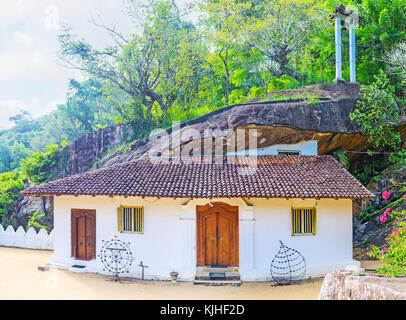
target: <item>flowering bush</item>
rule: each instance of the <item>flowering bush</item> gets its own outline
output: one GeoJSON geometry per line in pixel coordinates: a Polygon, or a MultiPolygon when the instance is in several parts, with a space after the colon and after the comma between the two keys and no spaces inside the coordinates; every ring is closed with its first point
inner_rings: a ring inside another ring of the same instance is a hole
{"type": "MultiPolygon", "coordinates": [[[[391,221],[397,219],[394,229],[388,236],[386,239],[388,246],[381,249],[375,246],[371,247],[373,251],[369,252],[369,256],[377,259],[383,262],[382,266],[378,268],[377,273],[390,276],[406,275],[406,222],[401,219],[406,217],[406,210],[398,211],[392,210],[388,207],[380,217],[380,222],[385,223],[390,218],[391,221]]],[[[391,194],[385,190],[382,194],[383,199],[388,199],[391,194]]],[[[401,199],[406,202],[406,194],[404,194],[401,199]]]]}
{"type": "Polygon", "coordinates": [[[390,193],[389,192],[385,190],[382,194],[382,198],[386,200],[390,197],[390,193]]]}

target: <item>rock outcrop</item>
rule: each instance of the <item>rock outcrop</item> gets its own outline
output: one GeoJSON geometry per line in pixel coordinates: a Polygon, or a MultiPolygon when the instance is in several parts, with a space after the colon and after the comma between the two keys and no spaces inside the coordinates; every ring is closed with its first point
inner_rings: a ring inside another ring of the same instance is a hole
{"type": "Polygon", "coordinates": [[[15,230],[20,226],[26,227],[28,222],[35,212],[38,211],[39,213],[44,215],[43,217],[38,219],[37,222],[49,228],[49,230],[52,230],[54,221],[53,220],[54,206],[53,197],[24,197],[20,196],[16,201],[14,205],[14,213],[12,223],[11,223],[15,230]]]}
{"type": "Polygon", "coordinates": [[[406,300],[406,277],[399,277],[391,278],[385,277],[372,273],[354,273],[350,271],[342,270],[329,272],[325,277],[318,299],[321,300],[406,300]]]}
{"type": "MultiPolygon", "coordinates": [[[[160,140],[160,144],[169,144],[169,154],[174,152],[176,148],[188,148],[192,141],[190,137],[180,142],[180,146],[172,141],[180,141],[179,137],[187,130],[194,129],[203,137],[205,130],[217,130],[216,136],[222,135],[226,144],[231,138],[232,132],[227,132],[228,129],[235,130],[241,128],[254,128],[258,131],[257,146],[261,148],[277,144],[287,144],[310,140],[318,140],[318,154],[327,154],[338,148],[355,152],[348,153],[352,166],[351,170],[355,170],[360,160],[366,158],[367,142],[366,137],[360,134],[360,129],[350,121],[349,114],[354,110],[358,99],[359,85],[345,83],[337,85],[315,85],[300,89],[285,90],[278,93],[285,95],[290,94],[317,97],[317,99],[311,99],[305,98],[292,100],[261,102],[255,102],[226,107],[215,111],[186,123],[182,123],[179,130],[172,132],[172,128],[165,130],[169,138],[160,140]]],[[[147,138],[135,142],[132,146],[132,151],[128,153],[119,155],[112,154],[100,161],[99,167],[108,166],[142,157],[151,150],[158,147],[154,139],[147,138]]],[[[402,118],[399,129],[404,140],[406,136],[406,118],[402,118]]]]}
{"type": "Polygon", "coordinates": [[[77,139],[58,152],[56,165],[49,169],[52,179],[52,180],[84,172],[89,171],[96,160],[105,156],[108,152],[121,145],[130,141],[133,135],[133,130],[130,124],[120,124],[109,126],[87,134],[77,139]]]}

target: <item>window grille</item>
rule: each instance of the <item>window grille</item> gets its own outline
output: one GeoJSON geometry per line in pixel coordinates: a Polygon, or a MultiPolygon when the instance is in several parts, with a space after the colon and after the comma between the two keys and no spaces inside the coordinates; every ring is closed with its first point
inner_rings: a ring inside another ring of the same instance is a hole
{"type": "Polygon", "coordinates": [[[278,150],[278,155],[284,155],[299,156],[301,155],[301,152],[299,151],[290,151],[282,150],[278,150]]]}
{"type": "Polygon", "coordinates": [[[144,208],[141,206],[132,206],[134,207],[126,206],[122,206],[118,208],[117,213],[118,228],[118,232],[144,233],[144,208]]]}
{"type": "Polygon", "coordinates": [[[292,208],[291,214],[292,228],[292,235],[316,235],[316,208],[292,208]]]}

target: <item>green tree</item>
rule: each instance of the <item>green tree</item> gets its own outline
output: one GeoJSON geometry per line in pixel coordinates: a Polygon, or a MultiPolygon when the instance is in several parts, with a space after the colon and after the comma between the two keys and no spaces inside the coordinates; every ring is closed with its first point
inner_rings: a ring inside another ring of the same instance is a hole
{"type": "Polygon", "coordinates": [[[215,52],[212,55],[211,59],[214,64],[218,58],[220,60],[223,70],[225,85],[224,93],[225,105],[229,105],[230,87],[230,76],[232,65],[230,58],[230,54],[235,53],[237,48],[239,47],[239,29],[243,22],[243,11],[250,8],[250,3],[239,2],[232,0],[219,0],[217,1],[206,1],[201,4],[200,7],[204,14],[202,21],[206,28],[205,37],[211,42],[214,47],[215,52]]]}
{"type": "Polygon", "coordinates": [[[255,2],[252,16],[247,18],[246,29],[243,33],[245,41],[260,52],[269,60],[268,71],[273,75],[280,77],[283,75],[287,75],[298,80],[299,74],[290,66],[291,60],[295,54],[302,52],[309,43],[316,30],[325,26],[327,19],[327,12],[325,7],[323,1],[303,0],[294,0],[290,1],[280,0],[269,0],[263,2],[259,1],[255,2]]]}
{"type": "Polygon", "coordinates": [[[117,41],[116,45],[107,47],[103,50],[96,50],[91,45],[71,34],[68,30],[59,37],[61,48],[59,57],[71,67],[81,70],[89,75],[109,84],[107,91],[113,94],[117,92],[125,92],[129,99],[124,99],[123,103],[118,104],[117,108],[122,108],[130,110],[119,110],[120,114],[132,117],[123,119],[130,122],[146,119],[152,126],[153,109],[159,109],[158,113],[166,114],[168,110],[174,103],[178,103],[190,94],[196,94],[193,90],[184,90],[184,84],[193,84],[193,88],[197,87],[199,78],[194,70],[200,66],[199,50],[189,50],[187,45],[192,44],[189,48],[196,48],[194,41],[200,41],[192,24],[182,20],[177,6],[172,2],[151,0],[146,7],[135,1],[130,1],[130,8],[139,22],[134,27],[142,30],[140,34],[132,35],[127,39],[112,29],[103,25],[97,24],[107,30],[117,41]]]}
{"type": "Polygon", "coordinates": [[[357,103],[357,108],[350,115],[350,119],[361,128],[362,133],[368,136],[368,141],[372,147],[368,150],[371,155],[375,149],[376,150],[388,148],[392,151],[391,158],[394,162],[399,158],[395,156],[399,151],[401,140],[400,133],[395,130],[400,116],[400,110],[395,98],[395,88],[390,84],[386,74],[381,71],[380,75],[375,77],[375,82],[368,86],[363,86],[360,98],[357,103]]]}

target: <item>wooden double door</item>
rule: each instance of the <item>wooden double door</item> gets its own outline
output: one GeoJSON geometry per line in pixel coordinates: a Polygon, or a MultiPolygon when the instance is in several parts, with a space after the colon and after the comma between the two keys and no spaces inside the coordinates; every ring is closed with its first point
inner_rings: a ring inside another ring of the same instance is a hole
{"type": "Polygon", "coordinates": [[[197,266],[239,266],[239,258],[238,207],[219,202],[216,202],[211,205],[197,206],[196,226],[197,228],[197,266]]]}
{"type": "Polygon", "coordinates": [[[72,257],[73,257],[79,260],[90,260],[96,258],[96,210],[79,209],[71,209],[71,237],[72,257]]]}

